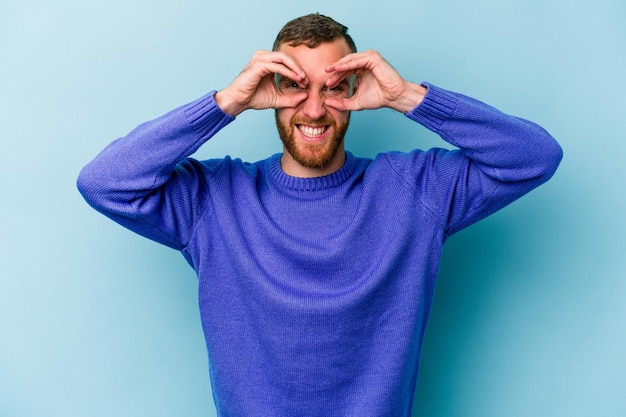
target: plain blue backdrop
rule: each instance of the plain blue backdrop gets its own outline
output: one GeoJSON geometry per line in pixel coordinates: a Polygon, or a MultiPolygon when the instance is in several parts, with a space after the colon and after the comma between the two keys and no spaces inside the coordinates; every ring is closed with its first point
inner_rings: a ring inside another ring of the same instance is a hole
{"type": "MultiPolygon", "coordinates": [[[[131,234],[89,208],[74,188],[79,169],[109,142],[144,121],[230,83],[257,49],[269,49],[278,29],[289,19],[318,10],[348,25],[360,49],[377,49],[410,81],[426,81],[479,98],[503,110],[536,121],[550,131],[564,147],[565,158],[553,181],[488,219],[454,236],[447,245],[423,352],[414,415],[423,417],[508,416],[626,416],[626,199],[624,195],[626,140],[626,7],[621,0],[464,1],[424,0],[338,2],[163,0],[13,0],[0,6],[0,331],[0,417],[129,416],[214,416],[205,348],[197,309],[195,276],[178,253],[131,234]]],[[[354,113],[346,144],[357,155],[371,156],[380,151],[446,145],[425,129],[389,110],[354,113]]],[[[200,151],[200,157],[232,155],[255,161],[280,150],[271,112],[245,113],[200,151]]]]}

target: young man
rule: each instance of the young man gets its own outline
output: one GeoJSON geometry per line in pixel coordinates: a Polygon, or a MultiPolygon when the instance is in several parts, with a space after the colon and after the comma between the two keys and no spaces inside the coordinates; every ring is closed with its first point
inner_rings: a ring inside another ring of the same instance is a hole
{"type": "Polygon", "coordinates": [[[410,416],[422,340],[430,309],[443,243],[450,235],[487,216],[551,178],[563,154],[554,139],[537,124],[505,114],[474,99],[427,84],[419,85],[403,79],[376,51],[358,53],[345,27],[322,15],[309,15],[289,22],[278,35],[273,51],[259,51],[232,84],[142,125],[110,145],[82,170],[77,184],[90,205],[135,232],[179,250],[198,274],[201,317],[207,344],[214,397],[218,416],[410,416]],[[383,153],[372,160],[357,157],[344,150],[344,137],[352,110],[376,109],[390,107],[437,133],[458,149],[383,153]],[[188,157],[244,110],[274,108],[284,152],[253,164],[227,158],[199,162],[188,157]]]}

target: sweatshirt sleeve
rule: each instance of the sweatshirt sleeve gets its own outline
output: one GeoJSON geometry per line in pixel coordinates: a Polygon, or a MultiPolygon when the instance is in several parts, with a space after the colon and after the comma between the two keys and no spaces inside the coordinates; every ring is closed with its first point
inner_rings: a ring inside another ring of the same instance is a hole
{"type": "Polygon", "coordinates": [[[219,108],[215,102],[214,91],[197,100],[173,110],[158,118],[140,125],[124,137],[114,141],[81,170],[77,182],[78,189],[89,204],[94,208],[122,225],[142,235],[176,249],[182,249],[188,241],[196,219],[202,209],[208,191],[204,185],[204,176],[197,162],[187,158],[204,143],[234,119],[219,108]]]}
{"type": "Polygon", "coordinates": [[[423,84],[429,89],[423,102],[406,115],[411,119],[421,124],[458,149],[453,150],[435,149],[425,152],[416,150],[404,158],[391,157],[393,163],[409,177],[421,203],[435,214],[445,229],[448,236],[500,209],[551,178],[562,159],[562,149],[553,137],[539,125],[524,119],[506,114],[482,102],[460,94],[447,91],[429,84],[423,84]]]}

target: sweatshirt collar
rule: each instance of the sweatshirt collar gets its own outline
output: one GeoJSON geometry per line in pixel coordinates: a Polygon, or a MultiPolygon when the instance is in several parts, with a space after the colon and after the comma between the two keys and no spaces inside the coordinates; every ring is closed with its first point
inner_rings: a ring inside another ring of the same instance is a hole
{"type": "Polygon", "coordinates": [[[272,156],[267,160],[268,170],[273,181],[280,186],[291,190],[300,191],[316,191],[323,190],[339,186],[347,180],[353,173],[355,164],[355,158],[351,153],[346,151],[346,159],[344,165],[338,170],[331,174],[319,177],[305,178],[294,177],[287,174],[283,171],[280,162],[282,154],[276,154],[272,156]]]}

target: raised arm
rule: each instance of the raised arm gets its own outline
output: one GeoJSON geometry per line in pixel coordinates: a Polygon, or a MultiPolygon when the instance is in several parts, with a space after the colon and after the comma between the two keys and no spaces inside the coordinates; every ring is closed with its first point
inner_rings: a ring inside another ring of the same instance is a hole
{"type": "Polygon", "coordinates": [[[393,152],[387,157],[420,196],[420,200],[437,215],[449,234],[459,230],[503,207],[549,179],[557,168],[562,157],[562,149],[548,132],[533,122],[506,114],[480,101],[427,84],[419,85],[406,80],[376,51],[348,54],[325,70],[331,74],[327,84],[331,88],[348,73],[357,73],[359,84],[353,97],[328,99],[326,104],[341,110],[360,110],[387,107],[400,112],[438,134],[446,141],[459,149],[452,151],[441,149],[426,152],[417,150],[408,155],[393,152]]]}
{"type": "Polygon", "coordinates": [[[90,205],[124,226],[140,234],[164,244],[180,249],[186,245],[208,191],[205,179],[208,167],[188,158],[205,142],[243,111],[250,109],[259,109],[294,106],[306,98],[306,94],[283,96],[277,93],[273,80],[273,74],[278,73],[306,84],[307,80],[302,70],[290,55],[279,52],[258,51],[250,62],[228,87],[217,93],[213,92],[193,102],[178,108],[154,120],[141,124],[126,136],[113,142],[82,170],[78,179],[78,188],[90,205]]]}
{"type": "Polygon", "coordinates": [[[141,124],[125,136],[112,142],[81,170],[77,183],[80,192],[91,206],[129,229],[159,242],[179,249],[185,245],[194,221],[198,205],[202,204],[204,190],[200,171],[194,166],[195,162],[185,159],[232,120],[232,116],[226,114],[215,104],[213,92],[193,102],[175,109],[156,119],[141,124]],[[175,213],[175,215],[162,215],[165,213],[175,213]]]}
{"type": "Polygon", "coordinates": [[[504,113],[482,102],[464,95],[444,90],[433,85],[425,84],[428,92],[421,104],[405,115],[440,135],[444,140],[458,148],[454,150],[435,149],[425,152],[417,150],[411,153],[408,158],[390,156],[390,160],[405,174],[413,180],[415,188],[428,197],[425,201],[440,218],[448,234],[452,234],[498,210],[542,184],[552,177],[562,158],[562,149],[553,137],[542,127],[530,121],[504,113]]]}

